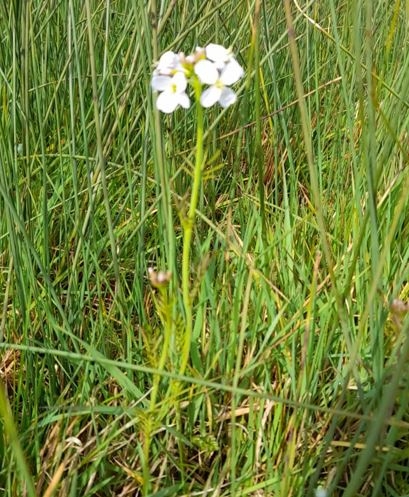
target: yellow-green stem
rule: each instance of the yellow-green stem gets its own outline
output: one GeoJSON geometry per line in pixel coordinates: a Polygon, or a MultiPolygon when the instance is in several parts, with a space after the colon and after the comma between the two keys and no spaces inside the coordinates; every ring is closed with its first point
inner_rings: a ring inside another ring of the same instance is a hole
{"type": "Polygon", "coordinates": [[[197,77],[194,81],[194,85],[197,115],[196,155],[192,190],[189,208],[187,218],[182,222],[183,228],[182,278],[182,290],[185,315],[185,329],[179,374],[183,375],[187,366],[189,359],[192,336],[193,325],[192,304],[190,282],[190,254],[192,237],[195,220],[195,215],[200,193],[203,165],[203,137],[204,133],[203,126],[203,109],[200,103],[201,85],[197,77]]]}

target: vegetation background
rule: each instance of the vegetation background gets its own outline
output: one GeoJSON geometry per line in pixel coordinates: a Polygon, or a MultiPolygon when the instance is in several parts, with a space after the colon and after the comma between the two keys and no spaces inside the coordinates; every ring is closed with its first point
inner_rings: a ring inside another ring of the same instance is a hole
{"type": "Polygon", "coordinates": [[[0,493],[6,496],[315,496],[409,496],[408,261],[409,4],[399,0],[314,1],[78,0],[7,0],[0,3],[0,493]],[[206,166],[195,231],[191,265],[194,324],[189,366],[181,378],[177,368],[183,342],[184,318],[180,288],[181,226],[190,187],[195,148],[195,108],[166,116],[157,114],[149,84],[155,61],[165,49],[188,52],[212,42],[232,47],[246,71],[237,104],[224,111],[216,107],[206,110],[206,166]],[[148,268],[172,272],[170,284],[156,290],[148,280],[148,268]]]}

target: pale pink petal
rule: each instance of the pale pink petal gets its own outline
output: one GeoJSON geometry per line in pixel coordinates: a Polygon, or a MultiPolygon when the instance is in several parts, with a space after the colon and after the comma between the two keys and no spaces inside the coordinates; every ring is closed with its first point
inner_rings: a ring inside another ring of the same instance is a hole
{"type": "Polygon", "coordinates": [[[164,91],[158,95],[156,103],[157,108],[162,112],[167,113],[171,113],[177,108],[178,104],[178,95],[173,92],[169,91],[164,91]]]}
{"type": "Polygon", "coordinates": [[[230,85],[235,83],[243,76],[244,72],[243,68],[240,65],[236,60],[232,58],[225,66],[221,73],[220,79],[224,85],[230,85]]]}
{"type": "Polygon", "coordinates": [[[224,108],[225,108],[235,103],[237,99],[237,96],[235,92],[229,88],[228,87],[224,87],[221,93],[219,100],[218,100],[220,105],[224,108]]]}
{"type": "Polygon", "coordinates": [[[164,76],[154,75],[152,78],[151,82],[151,86],[154,90],[158,91],[162,91],[166,90],[169,86],[172,80],[172,78],[168,76],[164,76]]]}
{"type": "Polygon", "coordinates": [[[185,93],[181,93],[179,94],[178,95],[178,102],[183,108],[188,109],[190,106],[190,100],[187,94],[185,93]]]}
{"type": "Polygon", "coordinates": [[[157,69],[160,73],[165,74],[170,74],[171,70],[176,68],[179,63],[179,56],[173,52],[171,51],[167,51],[161,56],[157,66],[157,69]]]}
{"type": "Polygon", "coordinates": [[[186,77],[183,73],[179,72],[177,72],[173,77],[171,83],[171,84],[175,86],[173,91],[177,93],[181,93],[184,92],[187,86],[187,81],[186,77]]]}
{"type": "Polygon", "coordinates": [[[222,89],[215,86],[211,86],[203,92],[201,96],[200,101],[201,105],[206,108],[210,107],[216,103],[219,99],[222,93],[222,89]]]}
{"type": "Polygon", "coordinates": [[[229,60],[230,56],[230,51],[224,47],[220,45],[211,43],[213,44],[211,44],[207,45],[205,49],[207,58],[215,62],[226,62],[229,60]]]}
{"type": "Polygon", "coordinates": [[[219,74],[217,69],[215,65],[211,62],[207,60],[199,60],[196,64],[194,70],[199,79],[202,83],[211,85],[215,83],[219,78],[219,74]]]}

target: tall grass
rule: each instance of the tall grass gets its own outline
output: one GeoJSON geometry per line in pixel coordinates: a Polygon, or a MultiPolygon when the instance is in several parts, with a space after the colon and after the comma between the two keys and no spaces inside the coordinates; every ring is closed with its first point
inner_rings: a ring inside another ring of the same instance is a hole
{"type": "Polygon", "coordinates": [[[7,496],[273,496],[314,496],[319,486],[331,496],[408,496],[408,304],[409,294],[408,153],[409,57],[407,53],[409,12],[405,3],[364,0],[353,2],[237,2],[159,1],[123,0],[16,1],[0,3],[0,312],[0,491],[7,496]],[[194,165],[196,124],[194,108],[167,116],[157,114],[149,84],[154,62],[164,50],[189,51],[211,42],[232,45],[247,73],[236,105],[224,111],[216,107],[205,111],[205,167],[190,256],[190,285],[193,310],[192,341],[186,369],[178,369],[186,335],[181,276],[183,229],[194,165]],[[149,269],[171,271],[169,284],[158,289],[149,284],[149,269]]]}

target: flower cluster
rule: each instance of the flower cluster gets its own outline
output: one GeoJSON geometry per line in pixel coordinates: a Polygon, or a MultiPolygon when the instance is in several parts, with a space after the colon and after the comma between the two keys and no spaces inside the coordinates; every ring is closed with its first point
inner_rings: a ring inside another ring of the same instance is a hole
{"type": "Polygon", "coordinates": [[[154,71],[151,83],[153,90],[160,92],[156,102],[157,108],[164,113],[171,113],[180,106],[186,109],[190,107],[190,99],[186,92],[189,82],[199,81],[200,85],[209,85],[206,89],[200,92],[200,104],[207,108],[218,102],[224,109],[237,101],[237,94],[229,87],[238,81],[244,74],[243,68],[239,64],[230,50],[218,44],[210,44],[203,48],[198,47],[193,54],[186,56],[182,53],[178,54],[170,51],[163,53],[154,71]]]}

